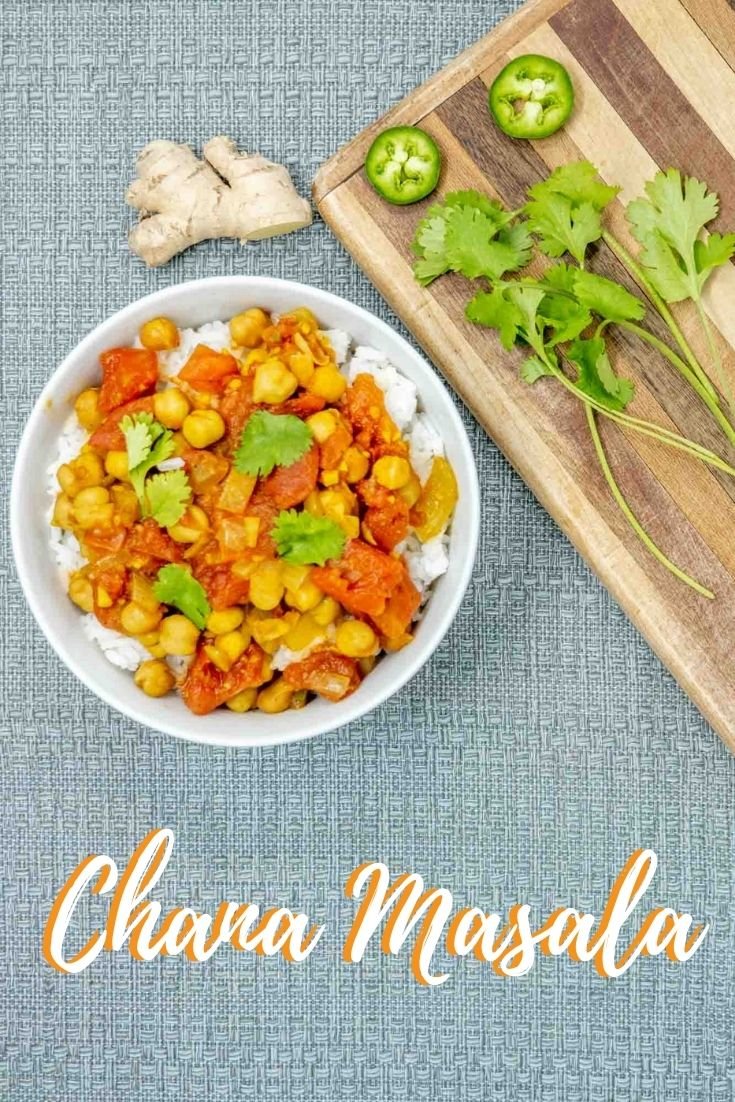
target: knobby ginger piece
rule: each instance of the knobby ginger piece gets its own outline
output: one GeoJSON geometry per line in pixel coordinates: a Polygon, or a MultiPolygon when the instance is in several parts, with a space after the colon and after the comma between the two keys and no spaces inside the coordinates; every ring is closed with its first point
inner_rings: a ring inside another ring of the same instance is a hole
{"type": "Polygon", "coordinates": [[[129,233],[130,248],[150,266],[162,265],[183,250],[208,238],[233,237],[245,242],[285,233],[308,226],[312,219],[311,205],[297,193],[287,169],[256,154],[241,153],[234,142],[226,136],[217,136],[204,145],[202,160],[186,145],[158,139],[145,146],[138,156],[136,167],[138,176],[128,188],[127,203],[141,212],[140,222],[129,233]]]}

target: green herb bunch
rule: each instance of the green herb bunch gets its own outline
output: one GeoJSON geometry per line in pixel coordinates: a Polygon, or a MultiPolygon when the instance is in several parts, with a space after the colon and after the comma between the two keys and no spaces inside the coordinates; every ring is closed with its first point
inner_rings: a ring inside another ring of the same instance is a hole
{"type": "Polygon", "coordinates": [[[671,169],[646,184],[646,196],[628,205],[626,215],[641,251],[637,261],[603,225],[602,214],[620,190],[602,182],[595,167],[587,161],[564,165],[530,189],[525,207],[508,213],[498,202],[475,191],[454,192],[431,208],[417,228],[413,244],[416,279],[425,286],[448,271],[486,280],[488,288],[475,295],[465,308],[469,321],[496,329],[505,348],[522,347],[529,353],[521,368],[521,376],[529,385],[544,377],[553,377],[583,404],[594,448],[606,482],[630,526],[646,547],[670,572],[702,595],[712,599],[712,592],[674,564],[655,543],[637,519],[616,482],[599,433],[597,418],[602,416],[629,430],[641,433],[734,476],[735,469],[710,450],[660,425],[633,416],[626,411],[634,396],[634,383],[617,375],[608,354],[606,336],[609,326],[623,328],[656,349],[698,394],[731,444],[735,444],[735,407],[701,298],[708,277],[735,254],[735,234],[705,234],[706,227],[718,214],[718,198],[699,181],[671,169]],[[603,239],[643,291],[671,334],[673,348],[643,324],[648,304],[621,284],[585,269],[588,248],[603,239]],[[668,305],[687,299],[695,304],[722,391],[722,398],[691,348],[668,305]],[[539,277],[521,272],[530,262],[534,241],[542,253],[557,261],[539,277]]]}

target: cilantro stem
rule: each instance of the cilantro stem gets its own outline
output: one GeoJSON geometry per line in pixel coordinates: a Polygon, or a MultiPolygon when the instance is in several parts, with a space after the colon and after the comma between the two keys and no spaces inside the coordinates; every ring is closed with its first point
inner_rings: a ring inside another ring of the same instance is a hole
{"type": "Polygon", "coordinates": [[[693,441],[654,423],[611,409],[584,392],[545,354],[542,358],[550,373],[556,378],[572,393],[587,406],[616,423],[650,437],[661,443],[685,452],[707,464],[735,477],[735,469],[711,451],[693,441]]]}
{"type": "Polygon", "coordinates": [[[706,339],[711,358],[716,370],[721,387],[731,412],[735,412],[735,402],[731,385],[725,374],[719,350],[716,343],[710,323],[699,296],[695,301],[698,314],[706,339]]]}
{"type": "Polygon", "coordinates": [[[610,467],[600,435],[593,410],[588,403],[585,408],[587,420],[595,449],[604,477],[610,490],[624,517],[636,535],[649,552],[672,574],[700,594],[710,600],[714,599],[715,594],[678,567],[668,558],[648,534],[636,517],[619,487],[610,467]]]}
{"type": "Polygon", "coordinates": [[[671,333],[691,368],[704,388],[710,393],[713,398],[717,400],[717,392],[702,367],[664,299],[660,296],[642,268],[624,246],[607,230],[603,230],[602,238],[611,250],[645,291],[671,333]]]}
{"type": "Polygon", "coordinates": [[[659,351],[680,373],[692,387],[706,405],[720,426],[730,442],[735,445],[735,428],[722,410],[717,399],[712,396],[710,390],[704,387],[685,361],[663,342],[647,329],[632,322],[618,322],[620,327],[634,333],[659,351]]]}

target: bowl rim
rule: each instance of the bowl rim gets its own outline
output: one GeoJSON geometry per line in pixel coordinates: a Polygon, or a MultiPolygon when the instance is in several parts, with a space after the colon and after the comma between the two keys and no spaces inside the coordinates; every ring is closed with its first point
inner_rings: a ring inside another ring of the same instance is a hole
{"type": "Polygon", "coordinates": [[[399,332],[369,310],[318,286],[276,277],[232,274],[180,281],[135,299],[94,326],[69,352],[53,371],[35,402],[23,430],[16,454],[11,484],[9,516],[11,543],[17,576],[27,603],[45,638],[62,662],[87,688],[112,709],[151,731],[168,735],[201,745],[250,749],[296,742],[335,731],[372,712],[399,691],[430,659],[446,635],[458,612],[471,578],[479,540],[480,512],[479,484],[475,460],[465,427],[444,381],[440,376],[436,380],[446,399],[446,410],[456,432],[454,444],[460,450],[466,482],[462,487],[469,531],[458,581],[429,642],[403,652],[408,657],[395,678],[373,697],[359,701],[357,694],[338,704],[334,721],[303,726],[300,732],[280,732],[275,725],[272,734],[259,736],[257,742],[245,741],[233,732],[232,737],[212,736],[192,725],[193,730],[169,723],[154,725],[146,715],[144,705],[145,698],[141,693],[141,708],[121,701],[95,678],[91,681],[72,645],[50,629],[26,559],[23,541],[21,474],[28,466],[32,444],[49,403],[54,397],[59,381],[107,329],[114,329],[146,305],[154,307],[173,299],[182,290],[210,289],[241,284],[244,292],[288,289],[296,297],[301,293],[349,310],[374,329],[376,335],[384,335],[404,346],[406,353],[427,373],[434,374],[433,366],[399,332]]]}

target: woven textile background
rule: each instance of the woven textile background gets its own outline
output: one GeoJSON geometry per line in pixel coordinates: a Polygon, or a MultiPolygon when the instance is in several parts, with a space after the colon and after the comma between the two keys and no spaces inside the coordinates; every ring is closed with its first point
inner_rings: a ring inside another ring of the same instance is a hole
{"type": "MultiPolygon", "coordinates": [[[[472,586],[450,635],[427,668],[393,700],[352,728],[303,744],[254,752],[206,750],[136,727],[98,702],[61,666],[32,622],[14,576],[6,521],[1,530],[0,603],[3,688],[1,903],[0,1096],[18,1102],[125,1099],[434,1100],[726,1100],[734,1097],[734,761],[467,413],[483,494],[482,539],[472,586]],[[387,959],[371,948],[361,966],[343,965],[339,952],[355,908],[343,896],[344,880],[358,862],[373,858],[453,890],[458,904],[498,909],[526,900],[539,916],[566,902],[599,912],[617,870],[637,846],[653,846],[661,860],[649,905],[671,904],[713,924],[702,950],[683,967],[648,959],[616,982],[599,979],[591,967],[544,959],[522,980],[501,980],[475,962],[451,963],[449,982],[434,991],[414,984],[406,955],[387,959]],[[148,829],[165,825],[176,831],[176,850],[158,897],[208,910],[224,899],[298,906],[328,930],[309,961],[296,967],[223,949],[203,967],[172,958],[141,966],[124,953],[106,955],[80,977],[59,976],[40,960],[40,935],[55,892],[83,855],[106,851],[122,863],[148,829]]],[[[325,227],[247,248],[226,241],[200,247],[152,273],[127,250],[124,192],[139,146],[161,135],[196,144],[221,131],[289,166],[304,193],[320,161],[509,11],[513,0],[134,0],[4,0],[0,25],[2,117],[2,489],[6,492],[21,426],[54,366],[92,326],[139,295],[184,279],[238,271],[312,281],[396,321],[325,227]]]]}

